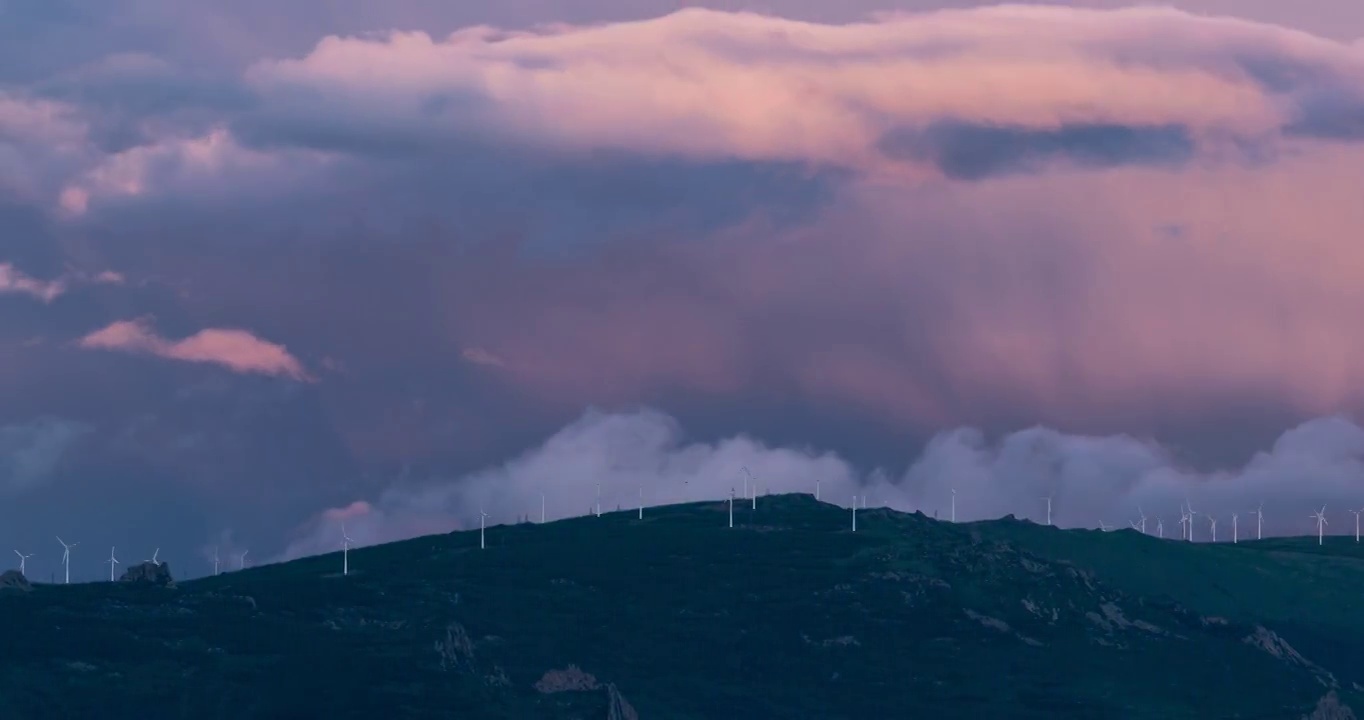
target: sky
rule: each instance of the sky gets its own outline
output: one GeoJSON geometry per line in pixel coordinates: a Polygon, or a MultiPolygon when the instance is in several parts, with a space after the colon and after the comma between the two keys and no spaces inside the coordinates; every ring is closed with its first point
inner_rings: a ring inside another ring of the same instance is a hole
{"type": "Polygon", "coordinates": [[[104,578],[109,545],[128,563],[159,553],[179,575],[210,572],[212,548],[264,562],[337,549],[341,522],[360,545],[467,527],[534,517],[576,516],[593,509],[598,483],[606,509],[725,497],[751,474],[764,492],[802,492],[948,516],[954,489],[958,520],[1043,516],[1049,495],[1058,525],[1125,526],[1143,512],[1174,536],[1181,502],[1196,506],[1196,539],[1250,520],[1263,502],[1266,534],[1315,533],[1309,512],[1327,505],[1328,532],[1350,534],[1364,499],[1364,334],[1357,323],[1364,296],[1364,17],[1353,0],[1187,0],[1159,6],[1100,0],[1041,6],[939,1],[517,0],[496,3],[330,0],[0,0],[0,540],[28,554],[31,576],[59,573],[59,535],[77,547],[72,578],[104,578]]]}

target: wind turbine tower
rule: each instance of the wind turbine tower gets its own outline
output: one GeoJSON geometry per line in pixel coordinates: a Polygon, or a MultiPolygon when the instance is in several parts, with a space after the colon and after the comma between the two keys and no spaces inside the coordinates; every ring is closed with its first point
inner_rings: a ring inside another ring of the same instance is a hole
{"type": "Polygon", "coordinates": [[[639,489],[639,508],[638,517],[641,521],[643,518],[643,495],[642,484],[639,489]]]}
{"type": "Polygon", "coordinates": [[[731,488],[731,494],[728,501],[729,507],[728,509],[729,513],[729,528],[734,528],[734,519],[733,510],[735,495],[734,488],[731,488]]]}
{"type": "Polygon", "coordinates": [[[119,562],[115,556],[115,547],[111,545],[111,551],[110,558],[106,561],[110,567],[110,582],[115,582],[115,565],[119,564],[119,562]]]}
{"type": "Polygon", "coordinates": [[[1238,524],[1239,520],[1238,513],[1232,513],[1233,525],[1233,544],[1237,544],[1239,537],[1239,529],[1238,524]]]}
{"type": "Polygon", "coordinates": [[[816,487],[815,498],[817,501],[820,500],[820,491],[821,479],[817,477],[816,482],[816,487]]]}
{"type": "Polygon", "coordinates": [[[1313,514],[1312,518],[1317,519],[1317,524],[1319,540],[1319,546],[1323,544],[1324,526],[1328,524],[1324,516],[1325,505],[1323,505],[1321,509],[1313,514]]]}
{"type": "Polygon", "coordinates": [[[1257,520],[1257,540],[1262,540],[1262,528],[1263,506],[1263,502],[1261,502],[1255,513],[1257,520]]]}
{"type": "Polygon", "coordinates": [[[1157,516],[1157,525],[1156,527],[1159,539],[1163,539],[1163,520],[1157,516]]]}
{"type": "Polygon", "coordinates": [[[852,505],[852,532],[856,532],[856,514],[858,501],[858,497],[854,494],[852,505]]]}
{"type": "Polygon", "coordinates": [[[214,576],[219,576],[219,567],[220,563],[219,556],[219,549],[216,545],[214,548],[213,564],[214,566],[214,576]]]}
{"type": "Polygon", "coordinates": [[[1356,542],[1359,543],[1360,541],[1360,517],[1362,512],[1364,512],[1364,508],[1360,510],[1354,510],[1350,511],[1356,516],[1356,542]]]}
{"type": "Polygon", "coordinates": [[[349,546],[353,541],[347,534],[344,523],[341,523],[341,530],[343,546],[343,576],[348,576],[348,554],[349,546]]]}
{"type": "Polygon", "coordinates": [[[545,497],[544,493],[540,493],[541,501],[541,524],[545,524],[545,497]]]}
{"type": "Polygon", "coordinates": [[[1211,515],[1207,515],[1208,520],[1210,521],[1211,533],[1211,540],[1214,544],[1216,541],[1216,518],[1211,515]]]}
{"type": "Polygon", "coordinates": [[[20,557],[20,563],[19,570],[21,574],[25,574],[26,566],[26,559],[32,556],[32,553],[26,555],[21,553],[17,549],[13,551],[20,557]]]}
{"type": "Polygon", "coordinates": [[[62,560],[64,567],[64,584],[69,584],[69,567],[70,553],[71,549],[79,545],[79,542],[74,543],[67,545],[58,535],[57,537],[58,541],[63,545],[64,549],[62,560]]]}
{"type": "Polygon", "coordinates": [[[239,570],[243,570],[245,567],[245,561],[249,550],[245,550],[239,554],[239,570]]]}
{"type": "Polygon", "coordinates": [[[956,491],[954,487],[951,491],[951,497],[950,518],[952,523],[956,523],[955,514],[955,503],[956,491]]]}
{"type": "Polygon", "coordinates": [[[1140,521],[1140,531],[1143,535],[1147,534],[1146,525],[1146,521],[1147,519],[1141,506],[1139,504],[1138,508],[1140,521]]]}
{"type": "Polygon", "coordinates": [[[600,482],[596,482],[596,496],[595,513],[596,517],[601,517],[601,486],[600,482]]]}
{"type": "Polygon", "coordinates": [[[1052,496],[1049,495],[1042,498],[1046,503],[1046,520],[1045,524],[1048,526],[1052,526],[1052,496]]]}
{"type": "Polygon", "coordinates": [[[1188,528],[1188,541],[1193,543],[1193,530],[1194,526],[1193,522],[1193,518],[1197,513],[1192,507],[1191,503],[1186,500],[1187,510],[1189,519],[1188,528]]]}
{"type": "Polygon", "coordinates": [[[480,550],[485,549],[485,535],[486,519],[489,515],[484,511],[484,507],[480,504],[480,550]]]}

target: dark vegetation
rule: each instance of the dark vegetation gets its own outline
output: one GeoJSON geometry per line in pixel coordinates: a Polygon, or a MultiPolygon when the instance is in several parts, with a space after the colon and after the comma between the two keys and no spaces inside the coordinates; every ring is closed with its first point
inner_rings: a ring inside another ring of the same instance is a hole
{"type": "Polygon", "coordinates": [[[1151,538],[1132,532],[1065,531],[1010,519],[958,525],[884,510],[859,511],[857,533],[849,532],[849,512],[797,494],[759,498],[757,511],[736,508],[736,528],[728,529],[724,503],[692,504],[579,519],[489,528],[489,548],[480,552],[476,530],[351,551],[351,575],[342,578],[339,553],[177,584],[145,568],[146,581],[0,589],[0,716],[8,720],[164,718],[575,718],[616,719],[845,718],[1260,718],[1282,720],[1307,716],[1325,696],[1358,703],[1364,678],[1364,556],[1351,538],[1293,539],[1211,546],[1151,538]]]}

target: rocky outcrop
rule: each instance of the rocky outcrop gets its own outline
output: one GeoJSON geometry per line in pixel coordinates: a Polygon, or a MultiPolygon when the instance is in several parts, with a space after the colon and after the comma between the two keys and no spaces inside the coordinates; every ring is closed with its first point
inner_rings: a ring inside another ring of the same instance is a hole
{"type": "Polygon", "coordinates": [[[1314,711],[1308,715],[1304,716],[1303,720],[1357,720],[1356,716],[1349,707],[1341,703],[1336,693],[1332,691],[1320,699],[1314,711]]]}
{"type": "Polygon", "coordinates": [[[601,686],[594,676],[582,670],[578,666],[570,664],[567,668],[560,670],[549,670],[534,684],[535,689],[542,694],[548,694],[564,692],[596,690],[601,686]]]}
{"type": "Polygon", "coordinates": [[[0,575],[0,592],[28,592],[32,591],[32,586],[23,573],[16,570],[8,570],[0,575]]]}
{"type": "Polygon", "coordinates": [[[129,567],[122,575],[121,582],[141,585],[174,588],[175,584],[168,564],[164,562],[157,563],[146,561],[129,567]]]}

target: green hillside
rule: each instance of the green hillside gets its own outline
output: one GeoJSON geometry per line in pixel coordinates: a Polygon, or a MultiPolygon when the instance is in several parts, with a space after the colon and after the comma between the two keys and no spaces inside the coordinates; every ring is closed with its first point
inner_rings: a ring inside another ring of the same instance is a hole
{"type": "Polygon", "coordinates": [[[956,525],[884,510],[859,511],[857,533],[850,532],[848,511],[799,495],[760,497],[756,512],[740,506],[730,530],[724,503],[699,503],[592,517],[489,528],[487,550],[479,550],[476,530],[351,551],[352,575],[341,577],[339,553],[192,581],[170,588],[101,583],[0,593],[0,696],[6,718],[595,718],[694,719],[765,718],[1299,718],[1333,689],[1351,703],[1364,640],[1356,608],[1364,586],[1364,558],[1345,547],[1324,552],[1285,541],[1210,547],[1122,533],[1063,531],[1011,520],[956,525]]]}

